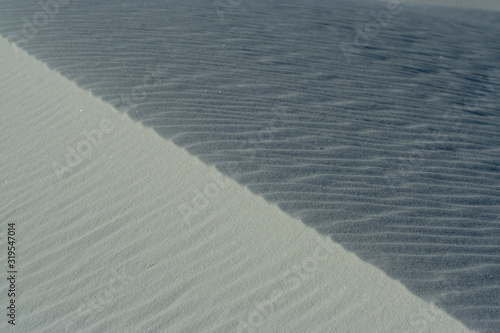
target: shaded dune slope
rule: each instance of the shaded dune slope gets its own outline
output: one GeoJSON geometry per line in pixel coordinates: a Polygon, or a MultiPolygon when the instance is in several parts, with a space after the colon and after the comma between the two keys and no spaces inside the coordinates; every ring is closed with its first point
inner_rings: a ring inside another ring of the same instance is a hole
{"type": "MultiPolygon", "coordinates": [[[[314,230],[215,170],[170,141],[166,140],[62,76],[24,51],[17,53],[5,39],[0,37],[0,72],[4,79],[0,81],[0,95],[6,99],[0,106],[0,148],[2,152],[0,191],[5,196],[0,205],[0,220],[16,225],[16,285],[12,288],[12,277],[4,270],[0,278],[8,283],[0,284],[0,293],[7,296],[14,287],[17,315],[15,326],[5,320],[0,322],[0,332],[120,332],[421,332],[422,328],[439,333],[467,333],[471,331],[438,308],[414,295],[400,283],[314,230]],[[76,149],[82,152],[82,139],[89,128],[93,128],[92,143],[101,142],[85,152],[86,158],[77,163],[75,157],[68,175],[58,178],[53,167],[77,137],[76,149]],[[175,205],[201,191],[211,199],[201,212],[186,221],[175,205]]],[[[7,252],[1,258],[7,262],[7,252]]]]}
{"type": "Polygon", "coordinates": [[[160,1],[120,4],[83,1],[67,4],[27,41],[19,39],[24,17],[40,10],[39,6],[11,0],[2,2],[0,33],[50,66],[78,84],[210,164],[284,210],[402,282],[419,297],[437,304],[471,328],[493,333],[500,324],[500,129],[500,82],[499,13],[406,5],[380,32],[346,58],[338,45],[353,42],[358,29],[375,20],[369,11],[385,9],[386,4],[358,2],[310,3],[275,1],[253,1],[221,9],[210,2],[186,1],[165,4],[160,1]]]}

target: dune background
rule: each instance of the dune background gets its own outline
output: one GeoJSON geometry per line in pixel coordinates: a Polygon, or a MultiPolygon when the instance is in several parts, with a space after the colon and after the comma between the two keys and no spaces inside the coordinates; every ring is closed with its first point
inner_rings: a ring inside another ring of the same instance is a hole
{"type": "MultiPolygon", "coordinates": [[[[39,4],[22,1],[3,1],[0,33],[93,95],[190,153],[281,209],[383,271],[427,302],[433,302],[472,329],[494,333],[499,323],[500,192],[499,185],[500,140],[498,43],[499,13],[417,5],[406,6],[360,46],[354,44],[360,30],[378,21],[371,13],[388,9],[385,2],[273,1],[232,2],[230,6],[207,2],[189,1],[164,3],[159,1],[108,3],[86,1],[64,4],[41,26],[24,35],[25,25],[41,11],[39,4]],[[342,44],[350,50],[346,57],[342,44]]],[[[413,320],[418,330],[428,321],[413,320]]],[[[156,162],[149,172],[154,174],[161,169],[156,162]]],[[[131,151],[129,159],[141,161],[131,151]]],[[[63,147],[59,159],[64,160],[66,152],[63,147]]]]}
{"type": "MultiPolygon", "coordinates": [[[[401,284],[283,212],[168,141],[161,139],[156,133],[120,114],[109,105],[64,78],[21,50],[16,55],[5,39],[0,38],[2,79],[0,89],[4,101],[1,106],[2,174],[0,189],[3,194],[1,219],[17,223],[18,271],[17,323],[14,328],[2,320],[0,326],[1,332],[299,332],[362,332],[369,331],[417,332],[422,328],[443,332],[470,332],[464,326],[434,306],[415,297],[401,284]],[[88,149],[88,156],[60,178],[54,172],[53,163],[65,163],[68,149],[86,141],[85,133],[106,128],[99,144],[88,149]],[[199,193],[207,193],[207,204],[187,220],[178,207],[183,204],[190,205],[199,193]]],[[[6,285],[2,282],[1,293],[6,294],[6,285]]]]}

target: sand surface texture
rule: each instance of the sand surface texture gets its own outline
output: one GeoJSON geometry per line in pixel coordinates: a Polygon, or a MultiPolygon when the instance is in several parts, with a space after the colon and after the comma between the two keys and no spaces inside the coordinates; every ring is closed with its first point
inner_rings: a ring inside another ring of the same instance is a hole
{"type": "MultiPolygon", "coordinates": [[[[238,211],[248,203],[219,187],[212,188],[210,172],[205,173],[207,184],[191,187],[191,178],[176,175],[188,167],[162,150],[172,143],[251,192],[382,271],[427,303],[433,303],[471,329],[497,333],[500,326],[500,103],[499,12],[403,4],[395,7],[383,2],[333,1],[232,1],[230,5],[197,0],[173,1],[60,1],[58,7],[44,8],[37,2],[5,0],[0,3],[0,35],[19,46],[0,49],[10,71],[23,49],[94,98],[107,103],[133,128],[142,128],[141,133],[156,133],[164,145],[141,144],[143,135],[120,137],[122,125],[101,116],[79,121],[93,107],[85,101],[69,109],[60,103],[67,94],[44,81],[32,82],[33,88],[11,89],[7,80],[2,98],[7,132],[19,127],[5,156],[5,186],[16,179],[38,181],[35,165],[42,165],[73,194],[40,185],[44,200],[61,195],[52,205],[32,206],[30,187],[12,185],[19,194],[5,195],[12,204],[2,213],[17,217],[26,214],[42,225],[49,222],[38,215],[48,209],[54,214],[50,230],[36,229],[38,240],[68,228],[81,236],[93,228],[103,244],[120,244],[128,254],[108,258],[119,262],[140,252],[125,241],[102,237],[103,230],[128,230],[119,216],[129,212],[137,218],[126,220],[140,230],[145,221],[138,209],[155,212],[161,207],[189,223],[197,218],[211,227],[212,200],[221,200],[226,192],[236,203],[221,205],[238,211]],[[126,199],[110,195],[124,196],[118,184],[96,196],[107,181],[120,181],[130,174],[126,199]],[[32,109],[34,116],[6,106],[15,96],[32,109]],[[95,165],[103,156],[119,165],[111,170],[95,165]],[[85,217],[111,208],[115,209],[99,220],[85,217]],[[180,171],[163,162],[153,161],[153,156],[178,163],[180,171]],[[81,217],[95,224],[78,227],[73,221],[81,217]],[[30,104],[31,93],[52,90],[30,104]],[[8,161],[27,153],[21,167],[8,161]],[[32,122],[44,135],[25,128],[32,122]],[[101,136],[94,145],[91,139],[98,129],[101,136]],[[150,177],[157,188],[141,182],[150,177]],[[53,113],[35,111],[43,105],[53,113]],[[154,154],[146,153],[146,148],[162,151],[154,154]],[[25,115],[25,121],[7,120],[25,115]],[[72,184],[81,176],[81,188],[72,184]],[[87,195],[95,204],[83,202],[87,195]],[[46,148],[34,150],[35,143],[46,148]],[[36,155],[51,161],[40,162],[36,155]],[[156,200],[142,199],[152,194],[156,200]]],[[[42,261],[28,256],[36,268],[50,274],[55,270],[54,257],[48,256],[42,261]]],[[[275,247],[282,242],[263,238],[257,247],[275,247]]],[[[250,228],[251,222],[242,220],[243,209],[234,228],[250,228]]],[[[78,252],[92,266],[92,260],[75,246],[66,250],[78,252]]],[[[54,249],[61,249],[60,242],[71,241],[64,236],[53,243],[54,249]]],[[[89,292],[99,293],[103,282],[97,282],[89,292]]],[[[280,236],[291,227],[280,222],[280,236]]],[[[165,250],[160,256],[175,255],[175,250],[165,250]]],[[[158,224],[148,226],[160,237],[158,224]]],[[[428,322],[413,321],[419,330],[428,322]]],[[[179,285],[176,296],[181,297],[185,290],[179,285]]],[[[42,245],[29,245],[39,254],[42,245]]],[[[81,94],[69,98],[75,103],[81,94]]],[[[155,243],[143,238],[148,247],[155,243]]]]}

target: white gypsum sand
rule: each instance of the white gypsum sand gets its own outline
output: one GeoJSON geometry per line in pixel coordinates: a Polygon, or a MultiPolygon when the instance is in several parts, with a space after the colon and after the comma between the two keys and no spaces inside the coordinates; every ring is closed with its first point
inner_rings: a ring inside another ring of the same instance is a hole
{"type": "MultiPolygon", "coordinates": [[[[0,71],[2,156],[0,189],[2,194],[2,243],[6,238],[6,223],[16,223],[17,271],[16,326],[8,325],[6,315],[0,324],[1,332],[345,332],[469,332],[461,323],[410,293],[404,286],[280,210],[159,136],[151,130],[131,120],[23,51],[16,52],[5,39],[0,38],[0,71]]],[[[0,291],[5,296],[9,287],[3,282],[0,291]]],[[[2,262],[6,262],[6,247],[2,246],[2,262]]],[[[3,268],[1,280],[6,282],[6,272],[3,268]]]]}

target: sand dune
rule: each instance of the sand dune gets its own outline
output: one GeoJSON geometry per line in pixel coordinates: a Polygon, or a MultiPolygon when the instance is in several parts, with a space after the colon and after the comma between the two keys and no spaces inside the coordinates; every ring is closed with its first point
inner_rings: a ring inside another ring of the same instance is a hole
{"type": "MultiPolygon", "coordinates": [[[[406,6],[394,8],[389,20],[379,13],[389,10],[386,3],[346,1],[252,1],[226,6],[192,0],[179,2],[122,2],[120,6],[94,1],[80,1],[64,5],[39,28],[28,32],[24,17],[31,21],[41,9],[36,2],[3,0],[0,33],[78,85],[175,144],[294,217],[380,269],[427,302],[432,302],[471,328],[484,332],[496,332],[499,322],[500,193],[499,178],[500,144],[498,40],[499,13],[434,7],[406,6]]],[[[100,128],[100,117],[88,126],[82,126],[67,148],[66,138],[52,138],[61,144],[58,162],[75,165],[75,173],[91,177],[90,161],[101,146],[93,148],[88,158],[65,160],[91,130],[100,128]]],[[[189,190],[184,206],[175,208],[182,218],[208,218],[210,214],[193,206],[203,207],[207,198],[189,190]]],[[[70,214],[78,194],[64,200],[71,206],[52,208],[57,214],[70,214]]],[[[133,150],[126,170],[133,172],[144,161],[133,150]]],[[[145,197],[148,189],[131,180],[130,191],[145,197]]],[[[56,118],[41,115],[36,119],[51,127],[56,118]]],[[[36,178],[28,163],[19,169],[36,178]]],[[[77,193],[83,195],[96,186],[87,185],[77,193]]],[[[103,133],[103,142],[119,132],[103,133]]],[[[131,204],[119,204],[115,208],[118,213],[131,204]]],[[[58,219],[53,228],[65,225],[58,219]]],[[[99,207],[107,207],[110,201],[103,201],[99,207]]],[[[57,165],[63,177],[68,173],[57,165]]]]}
{"type": "MultiPolygon", "coordinates": [[[[5,39],[0,39],[0,47],[3,51],[0,63],[2,104],[1,108],[2,164],[0,189],[3,195],[1,221],[17,224],[17,318],[13,327],[4,318],[0,324],[1,332],[333,332],[416,332],[424,327],[435,332],[469,332],[466,328],[440,310],[412,295],[406,288],[383,273],[260,198],[150,130],[120,114],[108,104],[86,92],[22,51],[16,54],[5,39]],[[57,164],[63,165],[71,170],[58,175],[57,164]],[[82,158],[72,160],[73,150],[82,158]],[[187,215],[182,205],[191,209],[187,215]]],[[[2,282],[1,293],[6,295],[6,285],[2,282]]]]}

